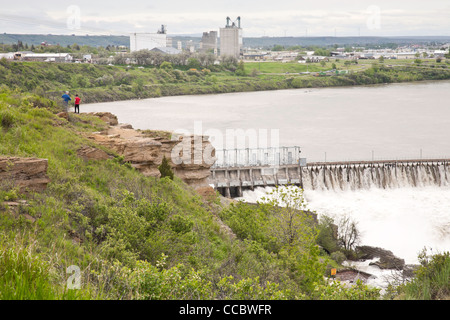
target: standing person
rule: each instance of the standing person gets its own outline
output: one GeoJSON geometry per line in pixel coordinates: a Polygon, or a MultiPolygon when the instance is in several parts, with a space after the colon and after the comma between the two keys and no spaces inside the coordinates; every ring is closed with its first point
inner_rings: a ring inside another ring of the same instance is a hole
{"type": "Polygon", "coordinates": [[[65,107],[65,112],[68,112],[68,103],[71,99],[69,93],[69,91],[66,91],[65,94],[62,95],[64,107],[65,107]]]}
{"type": "Polygon", "coordinates": [[[79,114],[80,113],[79,111],[79,107],[81,99],[79,98],[78,94],[76,94],[74,102],[75,107],[75,111],[74,112],[79,114]],[[77,111],[78,109],[78,113],[77,111]]]}

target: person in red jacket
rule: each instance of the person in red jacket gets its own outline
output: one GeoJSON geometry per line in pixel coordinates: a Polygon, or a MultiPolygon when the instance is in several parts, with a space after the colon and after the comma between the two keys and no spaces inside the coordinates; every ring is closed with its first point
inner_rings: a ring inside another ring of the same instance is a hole
{"type": "Polygon", "coordinates": [[[75,97],[74,103],[75,107],[75,111],[73,112],[77,113],[81,113],[79,111],[79,107],[81,99],[80,99],[77,94],[75,97]]]}

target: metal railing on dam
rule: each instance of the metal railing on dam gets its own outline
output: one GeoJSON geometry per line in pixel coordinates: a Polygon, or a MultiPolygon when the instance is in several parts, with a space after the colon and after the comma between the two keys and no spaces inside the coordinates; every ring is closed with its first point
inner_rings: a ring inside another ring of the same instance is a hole
{"type": "Polygon", "coordinates": [[[291,147],[279,147],[257,148],[218,150],[215,151],[216,160],[212,168],[244,167],[265,166],[269,166],[290,165],[297,164],[303,160],[300,156],[301,151],[299,146],[295,146],[291,147]]]}
{"type": "Polygon", "coordinates": [[[304,189],[321,190],[351,190],[377,188],[388,188],[434,186],[450,186],[450,158],[434,159],[377,160],[365,161],[312,162],[307,164],[305,159],[299,157],[298,149],[293,149],[291,156],[285,152],[286,157],[281,157],[282,153],[274,155],[281,160],[273,163],[258,161],[241,164],[237,163],[229,163],[229,165],[216,165],[211,168],[209,183],[225,197],[241,197],[244,190],[253,190],[258,187],[266,187],[286,185],[295,185],[304,189]]]}

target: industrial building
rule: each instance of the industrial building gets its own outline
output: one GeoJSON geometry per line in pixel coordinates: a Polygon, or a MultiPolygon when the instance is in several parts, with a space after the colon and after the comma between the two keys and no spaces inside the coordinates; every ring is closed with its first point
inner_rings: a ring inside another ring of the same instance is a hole
{"type": "Polygon", "coordinates": [[[217,54],[217,41],[218,35],[217,31],[212,31],[208,32],[203,32],[202,39],[200,45],[200,51],[203,52],[211,52],[215,54],[217,54]]]}
{"type": "Polygon", "coordinates": [[[72,62],[73,60],[73,56],[68,53],[29,53],[23,54],[22,52],[21,59],[21,60],[26,61],[34,61],[55,62],[72,62]]]}
{"type": "Polygon", "coordinates": [[[168,41],[171,45],[171,39],[167,37],[167,30],[165,25],[162,25],[160,29],[155,33],[134,33],[130,34],[130,52],[146,49],[151,50],[157,47],[167,47],[168,41]]]}
{"type": "Polygon", "coordinates": [[[225,28],[220,28],[220,56],[232,56],[238,58],[240,57],[242,45],[243,44],[242,31],[240,21],[240,17],[237,18],[237,24],[233,21],[230,25],[231,19],[227,16],[227,23],[225,28]]]}
{"type": "Polygon", "coordinates": [[[157,52],[165,54],[175,55],[176,54],[180,54],[181,52],[181,51],[175,48],[171,47],[156,47],[152,49],[149,51],[157,52]]]}

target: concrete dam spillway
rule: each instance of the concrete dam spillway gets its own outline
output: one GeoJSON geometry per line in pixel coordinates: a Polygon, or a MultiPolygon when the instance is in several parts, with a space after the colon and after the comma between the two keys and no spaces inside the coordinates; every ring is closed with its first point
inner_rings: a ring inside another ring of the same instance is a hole
{"type": "Polygon", "coordinates": [[[302,167],[293,164],[289,165],[254,167],[238,167],[212,168],[210,183],[223,195],[229,197],[241,197],[244,190],[253,190],[257,187],[267,187],[281,185],[292,185],[299,186],[306,190],[332,190],[339,191],[377,188],[384,189],[408,187],[443,186],[450,186],[450,160],[419,160],[385,161],[374,162],[370,161],[360,162],[312,163],[302,167]]]}
{"type": "Polygon", "coordinates": [[[315,189],[332,190],[345,190],[368,189],[373,187],[387,189],[387,188],[410,187],[417,187],[433,185],[438,186],[445,186],[449,184],[450,180],[450,173],[448,169],[448,165],[445,163],[422,163],[359,165],[339,166],[328,166],[303,169],[303,188],[317,190],[315,189]]]}

